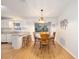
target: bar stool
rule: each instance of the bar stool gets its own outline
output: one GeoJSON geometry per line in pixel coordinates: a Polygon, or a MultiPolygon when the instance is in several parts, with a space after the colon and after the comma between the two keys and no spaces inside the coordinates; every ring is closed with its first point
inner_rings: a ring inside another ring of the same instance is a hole
{"type": "Polygon", "coordinates": [[[25,48],[27,44],[27,36],[24,36],[22,39],[22,47],[25,48]]]}

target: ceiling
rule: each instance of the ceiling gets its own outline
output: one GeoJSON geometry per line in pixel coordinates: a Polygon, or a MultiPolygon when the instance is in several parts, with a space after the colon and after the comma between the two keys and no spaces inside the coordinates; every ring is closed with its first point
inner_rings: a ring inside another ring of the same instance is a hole
{"type": "MultiPolygon", "coordinates": [[[[40,16],[40,9],[43,9],[44,11],[43,13],[45,17],[58,17],[62,12],[68,6],[69,3],[74,0],[2,0],[1,2],[2,2],[2,10],[1,10],[1,14],[2,16],[17,16],[17,17],[39,17],[40,16]]],[[[75,0],[74,1],[75,1],[75,0]]]]}

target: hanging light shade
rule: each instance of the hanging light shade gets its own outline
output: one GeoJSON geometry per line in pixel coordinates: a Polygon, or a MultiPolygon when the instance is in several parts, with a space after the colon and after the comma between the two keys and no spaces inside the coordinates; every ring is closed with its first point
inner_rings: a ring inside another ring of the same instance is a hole
{"type": "Polygon", "coordinates": [[[45,21],[44,20],[43,13],[43,9],[41,9],[41,16],[39,20],[40,23],[44,23],[45,21]]]}

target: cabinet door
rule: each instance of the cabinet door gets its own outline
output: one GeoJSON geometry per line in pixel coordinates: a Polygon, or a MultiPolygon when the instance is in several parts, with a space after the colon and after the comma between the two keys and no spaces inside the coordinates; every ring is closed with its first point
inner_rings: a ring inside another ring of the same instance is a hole
{"type": "Polygon", "coordinates": [[[11,39],[12,35],[11,34],[7,34],[7,42],[10,42],[11,44],[12,37],[11,39]]]}
{"type": "Polygon", "coordinates": [[[7,39],[6,34],[1,34],[1,42],[7,42],[7,39]]]}
{"type": "Polygon", "coordinates": [[[1,27],[4,28],[9,28],[9,21],[7,20],[1,20],[1,27]]]}

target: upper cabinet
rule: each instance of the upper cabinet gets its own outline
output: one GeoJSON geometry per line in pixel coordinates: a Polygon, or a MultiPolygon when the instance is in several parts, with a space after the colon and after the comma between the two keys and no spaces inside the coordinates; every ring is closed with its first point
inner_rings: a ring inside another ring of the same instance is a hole
{"type": "Polygon", "coordinates": [[[7,20],[8,21],[4,20],[1,20],[1,28],[9,28],[9,21],[7,20]]]}

